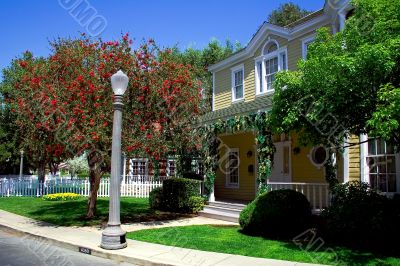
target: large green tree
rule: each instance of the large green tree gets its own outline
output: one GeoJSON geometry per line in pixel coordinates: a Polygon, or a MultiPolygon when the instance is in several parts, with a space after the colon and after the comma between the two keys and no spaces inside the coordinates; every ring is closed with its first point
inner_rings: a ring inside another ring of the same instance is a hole
{"type": "Polygon", "coordinates": [[[214,39],[209,42],[207,46],[202,49],[188,48],[183,51],[175,50],[174,53],[178,60],[185,64],[188,64],[192,66],[196,75],[197,79],[202,82],[204,104],[203,107],[203,112],[211,111],[212,97],[212,74],[208,70],[209,66],[223,60],[227,58],[242,48],[240,42],[233,43],[228,40],[223,44],[219,41],[214,39]]]}
{"type": "Polygon", "coordinates": [[[311,13],[312,12],[301,8],[299,5],[292,3],[294,2],[289,2],[287,3],[282,4],[275,10],[273,10],[269,16],[267,21],[272,24],[284,27],[298,20],[311,13]]]}
{"type": "Polygon", "coordinates": [[[276,92],[273,99],[274,104],[271,114],[271,119],[274,130],[278,132],[289,132],[293,130],[299,132],[304,143],[321,143],[333,148],[343,147],[343,140],[345,136],[365,133],[388,140],[399,146],[399,119],[400,53],[400,1],[356,0],[351,3],[355,8],[355,12],[346,22],[345,30],[331,36],[329,29],[324,28],[319,31],[315,43],[310,46],[307,60],[299,62],[297,71],[282,72],[278,76],[275,84],[276,92]]]}

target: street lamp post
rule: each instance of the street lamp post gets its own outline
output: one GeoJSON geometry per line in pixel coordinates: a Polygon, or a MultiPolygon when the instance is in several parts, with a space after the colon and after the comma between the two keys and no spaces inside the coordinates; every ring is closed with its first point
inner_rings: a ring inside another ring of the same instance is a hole
{"type": "Polygon", "coordinates": [[[20,151],[20,171],[19,175],[20,179],[22,179],[23,173],[23,158],[24,152],[22,148],[20,151]]]}
{"type": "Polygon", "coordinates": [[[121,164],[121,136],[123,103],[122,102],[123,96],[127,88],[129,79],[120,69],[118,72],[111,77],[111,82],[115,97],[113,107],[114,105],[113,131],[112,140],[111,171],[111,180],[109,206],[109,220],[106,229],[102,232],[101,248],[112,250],[125,248],[127,246],[126,237],[126,232],[120,227],[120,186],[121,164]]]}

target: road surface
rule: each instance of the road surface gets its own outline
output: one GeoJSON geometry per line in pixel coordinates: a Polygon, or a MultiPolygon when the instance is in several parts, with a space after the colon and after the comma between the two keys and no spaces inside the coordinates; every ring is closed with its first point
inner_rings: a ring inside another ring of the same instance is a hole
{"type": "Polygon", "coordinates": [[[132,264],[120,263],[114,261],[93,256],[53,246],[48,243],[44,240],[22,235],[18,233],[12,232],[4,229],[0,229],[0,266],[82,266],[112,266],[117,265],[132,266],[132,264]]]}

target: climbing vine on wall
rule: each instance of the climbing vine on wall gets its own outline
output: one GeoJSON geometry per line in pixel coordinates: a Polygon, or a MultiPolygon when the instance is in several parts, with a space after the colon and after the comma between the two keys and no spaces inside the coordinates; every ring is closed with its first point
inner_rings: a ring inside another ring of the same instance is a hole
{"type": "Polygon", "coordinates": [[[257,145],[257,158],[258,162],[257,181],[258,189],[257,194],[264,193],[267,189],[266,179],[270,176],[273,162],[273,156],[275,149],[272,139],[272,132],[269,125],[268,116],[267,112],[258,112],[260,113],[238,116],[224,120],[219,120],[210,125],[207,125],[199,129],[203,138],[202,150],[205,173],[205,189],[208,196],[213,192],[214,183],[219,162],[219,147],[221,142],[217,135],[224,133],[233,133],[241,131],[253,131],[255,134],[255,141],[257,145]]]}

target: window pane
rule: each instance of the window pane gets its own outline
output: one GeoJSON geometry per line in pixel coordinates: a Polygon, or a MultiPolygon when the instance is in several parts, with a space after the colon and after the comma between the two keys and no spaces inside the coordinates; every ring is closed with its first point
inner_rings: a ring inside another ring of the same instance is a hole
{"type": "Polygon", "coordinates": [[[383,175],[378,175],[378,189],[383,192],[387,192],[387,180],[386,175],[382,174],[383,175]]]}
{"type": "Polygon", "coordinates": [[[386,192],[396,192],[396,175],[394,174],[390,174],[392,175],[388,175],[388,191],[386,192]]]}
{"type": "Polygon", "coordinates": [[[390,144],[386,143],[386,154],[394,154],[394,147],[390,144]]]}
{"type": "Polygon", "coordinates": [[[375,174],[370,174],[370,185],[372,189],[377,189],[377,175],[375,174]]]}
{"type": "Polygon", "coordinates": [[[369,140],[368,145],[368,155],[376,155],[376,140],[372,139],[374,140],[369,140]]]}
{"type": "Polygon", "coordinates": [[[377,139],[376,141],[376,145],[377,153],[375,154],[385,154],[385,141],[383,141],[379,139],[377,139]]]}
{"type": "Polygon", "coordinates": [[[286,62],[286,54],[284,53],[282,53],[281,56],[282,65],[282,69],[285,70],[287,69],[286,62]]]}
{"type": "Polygon", "coordinates": [[[396,173],[396,167],[395,156],[388,156],[386,157],[387,163],[387,172],[390,173],[396,173]]]}
{"type": "Polygon", "coordinates": [[[258,70],[258,74],[259,88],[260,92],[263,92],[264,91],[262,79],[262,63],[258,63],[257,66],[258,70]]]}
{"type": "Polygon", "coordinates": [[[243,98],[243,86],[241,85],[239,85],[235,87],[235,98],[238,99],[243,98]]]}

